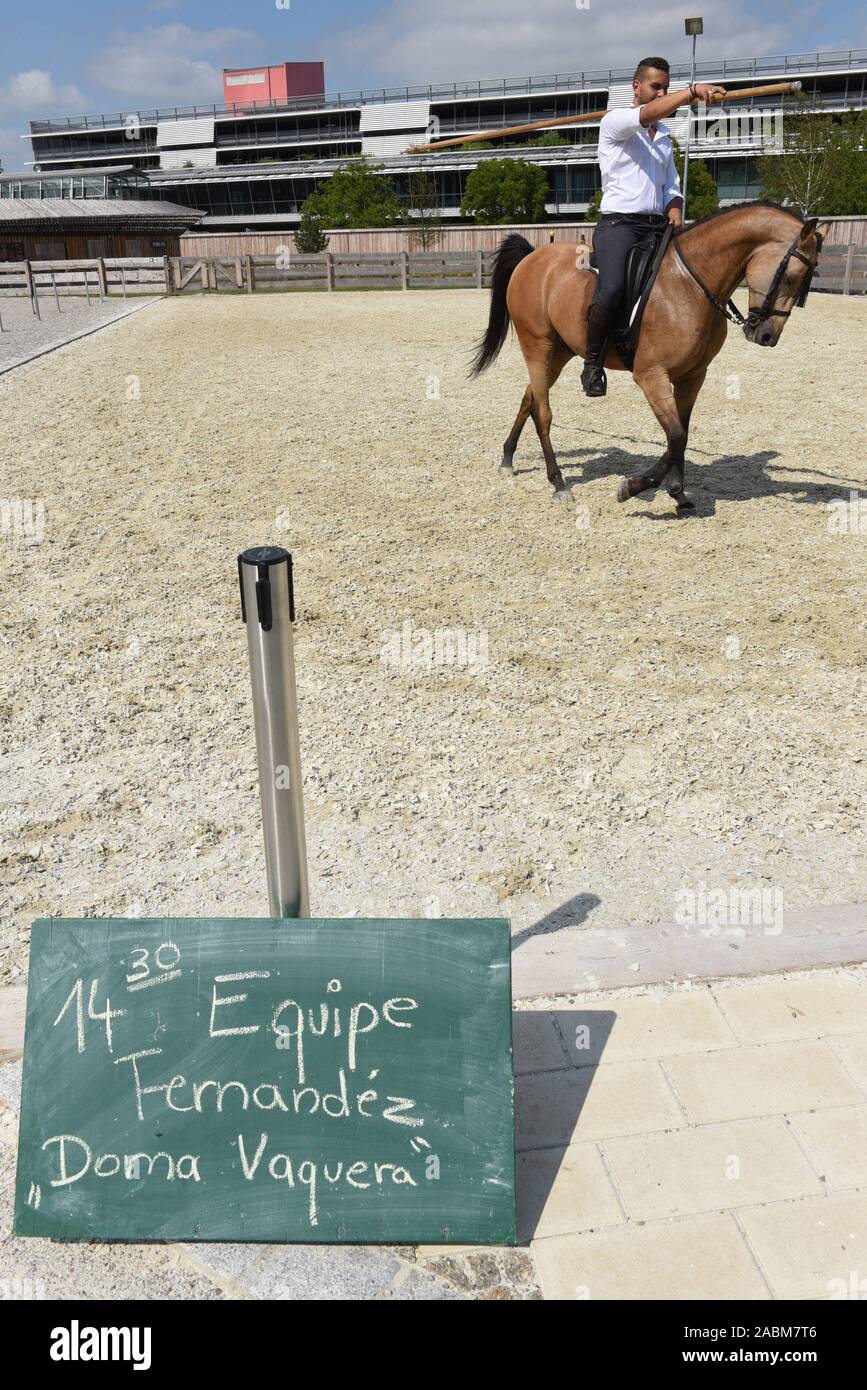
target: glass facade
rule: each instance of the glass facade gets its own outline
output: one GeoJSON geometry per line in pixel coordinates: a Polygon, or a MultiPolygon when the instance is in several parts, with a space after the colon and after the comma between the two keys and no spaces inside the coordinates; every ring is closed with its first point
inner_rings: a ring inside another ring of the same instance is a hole
{"type": "MultiPolygon", "coordinates": [[[[205,106],[30,122],[33,151],[41,173],[0,177],[0,197],[145,197],[168,200],[202,211],[210,218],[296,219],[307,196],[345,160],[361,155],[367,135],[399,135],[388,123],[388,102],[428,101],[433,130],[442,139],[605,109],[613,83],[627,84],[631,73],[624,69],[366,92],[262,104],[243,117],[235,107],[205,106]],[[213,143],[193,150],[161,149],[157,140],[159,123],[206,116],[213,122],[213,143]],[[205,153],[209,169],[187,167],[186,156],[205,153]],[[159,168],[166,155],[183,168],[159,168]],[[262,169],[273,164],[273,176],[262,169]]],[[[867,108],[867,50],[728,60],[700,64],[699,77],[737,86],[797,76],[806,95],[832,113],[867,108]]],[[[547,173],[549,215],[572,219],[583,211],[600,184],[596,162],[597,121],[561,129],[562,146],[541,146],[536,132],[509,137],[510,156],[519,144],[547,173]]],[[[708,163],[723,202],[745,201],[762,195],[755,164],[761,142],[750,131],[719,144],[693,145],[692,154],[708,163]]],[[[425,159],[421,165],[435,177],[437,205],[445,215],[455,216],[470,172],[486,156],[470,147],[425,159]]],[[[379,159],[404,201],[408,202],[409,177],[420,161],[404,154],[379,159]]],[[[401,151],[420,141],[418,130],[384,147],[401,151]]],[[[783,98],[756,98],[757,107],[772,110],[783,98]]],[[[688,68],[673,68],[672,81],[678,86],[688,75],[688,68]]]]}
{"type": "Polygon", "coordinates": [[[15,174],[0,174],[0,198],[42,199],[66,199],[138,197],[141,189],[147,186],[146,176],[137,171],[102,171],[93,169],[82,172],[15,174]]]}

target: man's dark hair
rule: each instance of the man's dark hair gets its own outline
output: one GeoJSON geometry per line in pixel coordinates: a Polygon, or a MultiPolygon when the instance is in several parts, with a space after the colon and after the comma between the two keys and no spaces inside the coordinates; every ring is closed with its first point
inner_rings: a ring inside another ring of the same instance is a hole
{"type": "Polygon", "coordinates": [[[659,57],[647,57],[640,60],[634,74],[633,81],[640,80],[648,70],[660,70],[670,75],[670,67],[668,62],[665,58],[659,57]]]}

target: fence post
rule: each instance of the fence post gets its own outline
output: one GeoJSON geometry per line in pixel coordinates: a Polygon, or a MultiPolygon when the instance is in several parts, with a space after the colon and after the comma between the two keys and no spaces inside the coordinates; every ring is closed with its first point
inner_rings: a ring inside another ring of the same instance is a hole
{"type": "Polygon", "coordinates": [[[844,295],[849,295],[851,292],[852,275],[854,262],[854,256],[856,248],[854,243],[849,243],[847,247],[846,261],[844,271],[843,287],[842,291],[844,295]]]}
{"type": "Polygon", "coordinates": [[[36,316],[37,320],[41,321],[41,315],[38,300],[38,291],[33,277],[31,264],[29,260],[24,261],[25,286],[30,297],[32,310],[36,316]]]}
{"type": "Polygon", "coordinates": [[[401,289],[408,290],[409,252],[405,250],[401,254],[401,289]]]}
{"type": "Polygon", "coordinates": [[[169,256],[163,256],[163,270],[166,296],[171,296],[172,292],[171,263],[169,256]]]}
{"type": "Polygon", "coordinates": [[[58,290],[56,282],[55,271],[50,272],[52,288],[53,288],[57,312],[61,312],[58,290]]]}
{"type": "Polygon", "coordinates": [[[329,291],[334,290],[335,286],[334,261],[334,255],[330,251],[326,253],[326,264],[327,286],[329,291]]]}
{"type": "Polygon", "coordinates": [[[205,258],[202,258],[200,265],[200,278],[203,291],[207,291],[209,288],[209,279],[208,264],[205,258]]]}
{"type": "Polygon", "coordinates": [[[476,251],[476,286],[479,290],[483,288],[483,252],[481,249],[476,251]]]}
{"type": "Polygon", "coordinates": [[[235,271],[236,285],[239,289],[242,288],[243,282],[242,262],[240,256],[235,258],[235,271]]]}
{"type": "Polygon", "coordinates": [[[247,292],[251,294],[254,292],[254,273],[252,256],[248,254],[245,259],[246,263],[247,292]]]}
{"type": "Polygon", "coordinates": [[[107,280],[105,263],[104,258],[100,257],[96,261],[98,282],[100,295],[100,299],[103,300],[107,297],[107,280]]]}

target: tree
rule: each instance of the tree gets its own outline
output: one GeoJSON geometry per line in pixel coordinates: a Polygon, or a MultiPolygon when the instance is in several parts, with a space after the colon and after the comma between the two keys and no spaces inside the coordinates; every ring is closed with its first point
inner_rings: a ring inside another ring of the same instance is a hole
{"type": "Polygon", "coordinates": [[[394,225],[404,221],[404,215],[394,187],[383,174],[383,166],[371,164],[363,157],[348,164],[341,165],[331,178],[322,180],[302,206],[302,216],[308,214],[318,218],[322,226],[333,227],[362,228],[394,225]]]}
{"type": "MultiPolygon", "coordinates": [[[[687,191],[687,205],[684,211],[684,220],[695,220],[720,207],[716,183],[704,160],[690,158],[687,191]]],[[[676,168],[682,185],[684,160],[677,141],[672,137],[676,168]]]]}
{"type": "Polygon", "coordinates": [[[559,132],[555,130],[549,130],[541,133],[532,133],[528,138],[527,143],[535,147],[563,146],[570,142],[559,132]]]}
{"type": "Polygon", "coordinates": [[[321,217],[310,211],[302,211],[300,222],[294,234],[295,249],[303,254],[318,254],[328,249],[328,239],[324,234],[321,217]]]}
{"type": "Polygon", "coordinates": [[[548,186],[545,170],[523,159],[503,158],[487,160],[479,164],[468,177],[461,206],[461,215],[472,216],[479,224],[511,223],[524,221],[537,222],[545,220],[545,204],[548,186]]]}
{"type": "Polygon", "coordinates": [[[597,189],[589,203],[585,216],[585,220],[589,222],[594,222],[598,221],[601,215],[601,210],[600,206],[603,190],[597,189]]]}
{"type": "Polygon", "coordinates": [[[420,171],[409,176],[410,239],[413,244],[422,251],[427,251],[435,247],[441,240],[441,225],[439,219],[439,208],[436,185],[433,175],[428,171],[420,171]]]}
{"type": "Polygon", "coordinates": [[[766,196],[789,207],[803,218],[819,214],[850,215],[867,212],[867,112],[850,113],[839,120],[831,118],[814,102],[804,101],[798,110],[783,117],[782,150],[758,159],[758,173],[766,196]]]}
{"type": "Polygon", "coordinates": [[[867,215],[867,111],[846,114],[841,120],[833,122],[832,146],[834,151],[830,183],[827,195],[821,207],[822,212],[829,215],[867,215]]]}

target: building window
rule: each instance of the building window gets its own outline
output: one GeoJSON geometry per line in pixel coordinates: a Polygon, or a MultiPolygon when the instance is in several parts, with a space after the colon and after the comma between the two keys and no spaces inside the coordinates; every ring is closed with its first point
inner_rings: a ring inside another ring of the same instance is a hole
{"type": "Polygon", "coordinates": [[[33,260],[62,260],[67,258],[65,242],[60,240],[35,241],[33,256],[33,260]]]}
{"type": "Polygon", "coordinates": [[[95,258],[109,256],[111,253],[108,240],[107,238],[87,238],[86,244],[87,258],[95,258]]]}
{"type": "Polygon", "coordinates": [[[19,242],[8,242],[6,243],[0,243],[0,261],[21,261],[25,260],[23,243],[19,242]]]}
{"type": "Polygon", "coordinates": [[[154,256],[164,256],[167,252],[167,244],[166,240],[154,239],[152,241],[152,250],[151,254],[154,256]]]}

